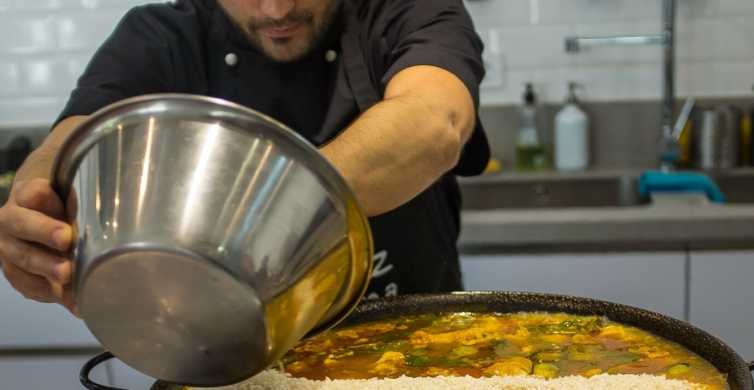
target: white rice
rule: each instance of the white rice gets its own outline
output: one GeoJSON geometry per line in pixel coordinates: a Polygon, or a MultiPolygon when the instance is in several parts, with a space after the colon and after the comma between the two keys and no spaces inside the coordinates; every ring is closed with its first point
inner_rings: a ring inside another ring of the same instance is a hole
{"type": "Polygon", "coordinates": [[[610,375],[604,374],[591,377],[572,376],[547,380],[529,376],[477,378],[467,377],[441,377],[419,378],[403,377],[392,379],[347,380],[332,380],[316,381],[299,378],[294,378],[275,370],[268,370],[242,383],[231,386],[212,388],[216,390],[350,390],[354,389],[365,390],[391,390],[395,389],[426,390],[592,390],[600,389],[621,390],[673,390],[702,389],[702,386],[679,380],[672,380],[661,376],[645,375],[610,375]]]}

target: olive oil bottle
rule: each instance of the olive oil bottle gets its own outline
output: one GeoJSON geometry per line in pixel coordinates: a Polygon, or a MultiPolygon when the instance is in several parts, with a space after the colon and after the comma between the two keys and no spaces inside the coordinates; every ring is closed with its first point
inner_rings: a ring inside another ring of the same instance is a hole
{"type": "Polygon", "coordinates": [[[536,96],[531,83],[527,83],[524,95],[524,105],[522,109],[521,126],[517,134],[516,151],[516,169],[520,171],[530,171],[543,170],[549,166],[546,151],[539,139],[539,133],[536,124],[536,96]]]}

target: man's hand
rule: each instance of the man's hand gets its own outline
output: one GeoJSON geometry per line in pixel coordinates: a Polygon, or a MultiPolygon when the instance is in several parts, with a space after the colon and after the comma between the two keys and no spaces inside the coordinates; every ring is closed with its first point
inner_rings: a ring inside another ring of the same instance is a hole
{"type": "Polygon", "coordinates": [[[20,292],[24,297],[42,302],[57,302],[74,312],[74,303],[69,286],[72,272],[71,261],[64,256],[70,247],[72,238],[72,228],[62,221],[64,217],[64,209],[61,200],[51,187],[48,180],[35,179],[15,183],[8,201],[0,210],[0,260],[4,274],[12,286],[20,292]]]}
{"type": "Polygon", "coordinates": [[[74,117],[61,122],[48,137],[40,148],[33,152],[18,171],[8,200],[4,206],[0,207],[0,266],[9,283],[26,298],[42,302],[60,303],[73,313],[77,314],[71,288],[72,274],[72,261],[65,257],[73,241],[72,227],[65,222],[65,211],[63,203],[53,189],[49,180],[52,164],[55,155],[64,141],[80,123],[84,121],[86,117],[74,117]]]}

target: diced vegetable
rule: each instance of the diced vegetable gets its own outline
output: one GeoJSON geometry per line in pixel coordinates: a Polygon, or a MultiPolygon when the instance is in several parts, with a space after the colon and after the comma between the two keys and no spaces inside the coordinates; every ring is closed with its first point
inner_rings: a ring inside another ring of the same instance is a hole
{"type": "Polygon", "coordinates": [[[558,367],[552,364],[548,363],[541,363],[534,366],[533,371],[533,375],[549,379],[557,377],[559,371],[558,367]]]}
{"type": "Polygon", "coordinates": [[[570,339],[568,335],[562,334],[546,334],[541,336],[541,340],[546,342],[555,344],[556,345],[561,345],[569,341],[570,339]]]}
{"type": "Polygon", "coordinates": [[[542,333],[549,334],[566,334],[589,333],[599,331],[603,325],[603,318],[585,317],[580,318],[575,318],[566,320],[556,324],[548,324],[540,325],[539,329],[542,333]]]}
{"type": "Polygon", "coordinates": [[[540,363],[549,363],[556,362],[561,359],[562,353],[559,351],[542,351],[537,353],[533,356],[533,360],[534,360],[540,363]]]}
{"type": "Polygon", "coordinates": [[[525,375],[531,373],[532,369],[532,364],[531,360],[520,357],[509,358],[503,359],[496,363],[485,369],[484,373],[488,375],[508,376],[525,375]]]}
{"type": "Polygon", "coordinates": [[[690,372],[690,367],[688,364],[682,363],[681,364],[677,364],[670,367],[666,372],[667,375],[672,376],[677,376],[686,374],[690,372]]]}
{"type": "Polygon", "coordinates": [[[474,355],[478,353],[478,349],[472,346],[461,346],[454,348],[452,351],[455,356],[461,357],[470,356],[474,355]]]}
{"type": "Polygon", "coordinates": [[[429,357],[420,355],[407,355],[406,358],[405,362],[407,366],[414,367],[423,367],[428,366],[431,360],[429,357]]]}
{"type": "Polygon", "coordinates": [[[502,357],[508,357],[520,354],[521,352],[520,348],[514,344],[506,341],[499,341],[495,346],[494,351],[497,356],[502,357]]]}
{"type": "Polygon", "coordinates": [[[603,372],[601,369],[597,368],[592,368],[594,369],[590,369],[579,374],[582,376],[589,378],[593,376],[601,374],[603,372]]]}
{"type": "Polygon", "coordinates": [[[578,361],[591,361],[594,356],[593,351],[595,348],[588,345],[572,345],[568,350],[568,354],[567,356],[569,360],[578,361]]]}
{"type": "Polygon", "coordinates": [[[380,358],[374,365],[371,371],[379,375],[394,375],[400,372],[401,368],[405,363],[405,356],[399,352],[390,351],[384,353],[380,358]]]}

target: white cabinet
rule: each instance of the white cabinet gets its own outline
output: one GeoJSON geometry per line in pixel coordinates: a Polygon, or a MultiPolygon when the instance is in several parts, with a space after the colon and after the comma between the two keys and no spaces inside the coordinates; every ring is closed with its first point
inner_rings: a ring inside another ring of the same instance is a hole
{"type": "Polygon", "coordinates": [[[17,347],[78,347],[95,346],[100,345],[82,322],[59,305],[39,303],[25,299],[11,287],[5,278],[0,275],[0,348],[17,347]]]}
{"type": "Polygon", "coordinates": [[[496,290],[558,293],[600,299],[639,307],[662,313],[680,319],[684,318],[685,253],[681,252],[647,253],[628,254],[622,253],[555,255],[497,255],[491,256],[463,255],[461,259],[466,290],[496,290]]]}
{"type": "Polygon", "coordinates": [[[745,359],[754,361],[754,251],[738,251],[718,252],[694,251],[691,254],[690,320],[693,324],[720,338],[734,349],[745,359]]]}
{"type": "MultiPolygon", "coordinates": [[[[65,389],[83,389],[79,381],[79,371],[89,357],[74,356],[76,357],[20,357],[16,358],[0,357],[0,387],[4,390],[42,390],[65,389]]],[[[104,365],[96,368],[92,373],[91,379],[102,385],[111,385],[104,365]]]]}

